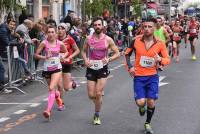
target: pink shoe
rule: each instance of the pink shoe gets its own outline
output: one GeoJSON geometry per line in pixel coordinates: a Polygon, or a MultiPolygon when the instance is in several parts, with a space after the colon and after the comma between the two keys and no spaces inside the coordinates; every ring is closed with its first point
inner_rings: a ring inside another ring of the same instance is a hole
{"type": "Polygon", "coordinates": [[[58,111],[64,111],[65,109],[65,105],[61,104],[63,105],[58,106],[58,111]]]}
{"type": "Polygon", "coordinates": [[[72,82],[72,88],[75,89],[76,89],[77,85],[77,84],[73,79],[72,82]]]}

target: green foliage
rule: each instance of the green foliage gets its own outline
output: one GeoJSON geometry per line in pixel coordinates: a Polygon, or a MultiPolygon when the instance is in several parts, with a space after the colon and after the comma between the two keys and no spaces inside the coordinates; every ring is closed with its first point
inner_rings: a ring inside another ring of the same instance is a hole
{"type": "Polygon", "coordinates": [[[110,12],[111,14],[113,11],[113,5],[112,5],[110,0],[93,0],[92,4],[91,2],[90,4],[90,0],[83,0],[82,3],[82,7],[83,11],[85,8],[85,11],[86,15],[90,16],[91,15],[93,16],[91,17],[98,16],[102,15],[104,9],[108,9],[110,12]]]}
{"type": "Polygon", "coordinates": [[[134,8],[134,13],[137,17],[141,16],[141,0],[132,0],[132,5],[134,8]]]}
{"type": "Polygon", "coordinates": [[[16,0],[0,0],[0,12],[11,10],[13,9],[16,4],[16,0]]]}

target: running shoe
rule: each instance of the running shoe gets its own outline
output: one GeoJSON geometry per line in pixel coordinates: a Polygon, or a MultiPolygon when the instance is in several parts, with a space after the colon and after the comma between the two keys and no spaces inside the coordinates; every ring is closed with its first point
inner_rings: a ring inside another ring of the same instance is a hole
{"type": "Polygon", "coordinates": [[[94,115],[93,124],[96,125],[101,125],[101,121],[99,116],[94,115]]]}
{"type": "Polygon", "coordinates": [[[194,56],[192,56],[192,60],[195,60],[193,61],[197,60],[197,58],[194,54],[194,56]]]}
{"type": "Polygon", "coordinates": [[[64,111],[65,109],[65,105],[61,104],[63,105],[58,106],[58,111],[64,111]]]}
{"type": "Polygon", "coordinates": [[[72,88],[75,89],[76,89],[77,85],[77,84],[73,79],[72,82],[72,88]]]}
{"type": "Polygon", "coordinates": [[[146,108],[144,107],[139,107],[139,112],[140,116],[144,116],[146,111],[146,108]]]}
{"type": "Polygon", "coordinates": [[[47,119],[50,120],[50,115],[51,115],[50,111],[47,111],[47,110],[43,112],[43,116],[47,119]]]}
{"type": "Polygon", "coordinates": [[[145,130],[145,134],[153,134],[154,133],[152,128],[150,124],[149,123],[145,123],[144,126],[145,130]]]}

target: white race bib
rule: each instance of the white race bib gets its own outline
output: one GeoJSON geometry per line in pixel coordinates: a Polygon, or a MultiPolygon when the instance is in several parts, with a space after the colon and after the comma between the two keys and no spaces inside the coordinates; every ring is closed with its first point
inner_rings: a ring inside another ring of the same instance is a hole
{"type": "Polygon", "coordinates": [[[196,29],[192,29],[191,28],[190,33],[197,33],[197,30],[196,29]]]}
{"type": "Polygon", "coordinates": [[[143,56],[141,56],[140,60],[140,64],[141,66],[146,68],[153,67],[155,64],[155,59],[151,57],[143,56]]]}
{"type": "Polygon", "coordinates": [[[52,57],[50,58],[45,60],[44,65],[44,70],[47,71],[53,71],[57,69],[60,69],[61,67],[60,58],[58,57],[52,57]]]}
{"type": "Polygon", "coordinates": [[[104,64],[103,64],[102,60],[90,60],[90,62],[92,65],[90,68],[94,70],[97,70],[102,69],[104,64]]]}
{"type": "Polygon", "coordinates": [[[179,33],[174,33],[174,37],[179,37],[179,33]]]}

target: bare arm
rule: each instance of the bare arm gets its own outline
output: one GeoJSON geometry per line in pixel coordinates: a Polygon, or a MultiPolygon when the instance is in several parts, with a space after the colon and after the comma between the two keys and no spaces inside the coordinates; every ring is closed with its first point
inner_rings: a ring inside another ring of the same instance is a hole
{"type": "Polygon", "coordinates": [[[108,37],[109,49],[110,47],[112,51],[113,49],[114,55],[109,58],[109,62],[114,60],[118,58],[120,55],[119,51],[112,38],[108,37]]]}
{"type": "Polygon", "coordinates": [[[72,45],[73,50],[74,50],[73,54],[68,57],[71,59],[72,59],[80,53],[80,49],[78,47],[76,43],[72,45]]]}
{"type": "Polygon", "coordinates": [[[168,33],[166,29],[164,29],[164,35],[166,38],[166,43],[170,41],[170,38],[168,33]]]}
{"type": "Polygon", "coordinates": [[[42,41],[42,44],[41,42],[37,49],[35,54],[34,55],[35,58],[38,59],[43,59],[43,60],[47,58],[47,57],[40,54],[44,48],[45,46],[45,45],[42,41]]]}
{"type": "Polygon", "coordinates": [[[83,46],[81,53],[82,56],[85,63],[86,68],[87,67],[90,67],[91,65],[87,57],[87,50],[89,46],[88,47],[87,39],[88,41],[87,37],[86,39],[83,46]]]}
{"type": "Polygon", "coordinates": [[[60,51],[65,54],[60,58],[64,58],[62,60],[67,57],[68,53],[67,49],[63,42],[61,44],[61,50],[60,51]]]}

